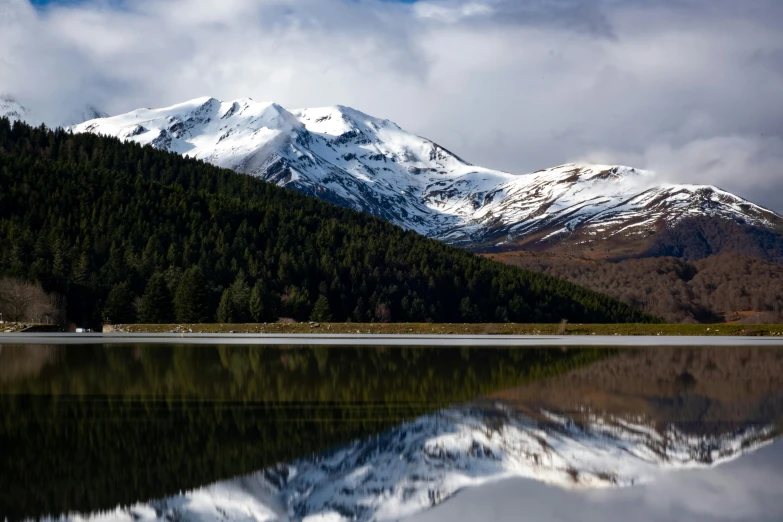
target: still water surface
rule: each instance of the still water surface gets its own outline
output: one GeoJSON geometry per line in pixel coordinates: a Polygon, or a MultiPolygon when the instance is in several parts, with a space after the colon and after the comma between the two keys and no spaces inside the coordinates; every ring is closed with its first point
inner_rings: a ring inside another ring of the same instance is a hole
{"type": "Polygon", "coordinates": [[[783,349],[770,347],[541,348],[299,347],[179,345],[5,345],[0,345],[0,519],[121,520],[518,520],[523,512],[526,520],[780,520],[783,516],[783,449],[776,441],[783,427],[783,349]]]}

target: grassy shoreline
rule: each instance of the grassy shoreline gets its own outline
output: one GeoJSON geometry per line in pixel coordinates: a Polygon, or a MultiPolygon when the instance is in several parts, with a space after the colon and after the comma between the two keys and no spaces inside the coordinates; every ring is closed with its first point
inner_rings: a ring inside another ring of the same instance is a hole
{"type": "Polygon", "coordinates": [[[104,326],[104,333],[215,333],[296,334],[314,333],[327,334],[377,334],[381,335],[400,334],[481,335],[573,335],[620,335],[629,336],[652,335],[677,336],[783,336],[783,325],[703,324],[567,324],[564,333],[561,324],[478,323],[474,324],[435,323],[303,323],[285,324],[279,323],[257,324],[211,324],[137,324],[104,326]]]}

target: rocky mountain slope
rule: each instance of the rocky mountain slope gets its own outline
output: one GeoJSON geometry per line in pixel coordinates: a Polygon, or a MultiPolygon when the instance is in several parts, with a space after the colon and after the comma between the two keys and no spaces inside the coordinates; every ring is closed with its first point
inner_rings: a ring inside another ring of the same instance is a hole
{"type": "Polygon", "coordinates": [[[734,459],[769,442],[776,434],[772,427],[748,427],[730,432],[699,436],[685,434],[672,425],[658,427],[642,418],[632,419],[588,414],[578,425],[570,419],[541,410],[535,419],[497,404],[491,407],[462,406],[407,422],[385,433],[324,453],[168,498],[85,517],[89,520],[231,520],[386,521],[402,519],[441,503],[462,489],[512,477],[523,477],[566,488],[601,488],[630,486],[650,481],[668,470],[709,467],[734,459]]]}
{"type": "Polygon", "coordinates": [[[613,251],[638,251],[649,237],[686,218],[711,216],[766,229],[783,228],[783,217],[716,187],[663,183],[655,173],[622,166],[569,164],[519,176],[472,165],[438,144],[407,132],[395,124],[342,106],[287,111],[278,104],[242,99],[226,103],[212,98],[200,98],[162,109],[140,109],[118,116],[87,121],[73,127],[73,131],[105,134],[194,157],[346,206],[371,213],[401,226],[450,243],[475,249],[520,248],[545,249],[564,244],[584,251],[610,245],[613,251]]]}

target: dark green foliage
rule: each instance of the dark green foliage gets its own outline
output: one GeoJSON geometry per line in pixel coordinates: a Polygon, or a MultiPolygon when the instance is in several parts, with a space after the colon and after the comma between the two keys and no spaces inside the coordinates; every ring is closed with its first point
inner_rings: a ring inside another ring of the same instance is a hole
{"type": "Polygon", "coordinates": [[[250,300],[251,290],[248,284],[244,271],[240,269],[235,280],[228,290],[234,311],[233,320],[227,322],[250,322],[250,300]]]}
{"type": "Polygon", "coordinates": [[[110,290],[125,282],[134,295],[142,295],[152,274],[163,272],[174,294],[175,319],[186,323],[214,320],[220,296],[229,287],[239,320],[286,316],[307,321],[319,296],[327,298],[333,320],[426,321],[493,321],[500,317],[515,322],[557,322],[564,318],[574,322],[647,322],[655,319],[611,298],[554,278],[495,263],[401,229],[379,219],[283,189],[251,177],[136,144],[88,134],[77,135],[0,121],[0,273],[41,281],[46,290],[65,294],[71,321],[97,323],[110,290]],[[260,280],[265,287],[251,312],[249,290],[260,280]]]}
{"type": "Polygon", "coordinates": [[[199,266],[194,266],[187,270],[180,280],[174,299],[174,308],[177,321],[187,323],[197,323],[206,322],[210,319],[209,306],[209,293],[207,287],[207,282],[199,266]]]}
{"type": "Polygon", "coordinates": [[[460,305],[460,311],[463,321],[468,322],[476,322],[481,315],[477,307],[472,304],[469,297],[466,297],[461,300],[460,305]]]}
{"type": "Polygon", "coordinates": [[[281,316],[292,318],[299,320],[306,320],[309,316],[312,309],[312,305],[309,299],[307,290],[291,285],[286,288],[281,298],[281,316]]]}
{"type": "Polygon", "coordinates": [[[220,323],[231,323],[240,322],[238,319],[239,315],[234,303],[234,299],[232,298],[231,291],[227,289],[223,293],[221,297],[217,311],[217,321],[220,323]]]}
{"type": "Polygon", "coordinates": [[[133,323],[136,316],[134,306],[134,302],[135,296],[129,287],[128,283],[124,282],[113,287],[109,293],[103,311],[103,316],[108,322],[117,323],[133,323]]]}
{"type": "Polygon", "coordinates": [[[262,280],[258,280],[251,291],[249,302],[249,310],[252,320],[259,322],[271,322],[275,320],[279,317],[279,313],[280,295],[272,292],[262,280]]]}
{"type": "Polygon", "coordinates": [[[172,304],[172,296],[163,274],[157,273],[151,277],[146,286],[145,292],[140,302],[138,313],[138,319],[140,323],[150,324],[151,323],[166,324],[172,322],[174,319],[172,304]]]}
{"type": "Polygon", "coordinates": [[[318,321],[327,322],[332,320],[332,315],[330,311],[328,299],[324,295],[320,295],[314,306],[313,311],[310,317],[310,321],[318,321]]]}

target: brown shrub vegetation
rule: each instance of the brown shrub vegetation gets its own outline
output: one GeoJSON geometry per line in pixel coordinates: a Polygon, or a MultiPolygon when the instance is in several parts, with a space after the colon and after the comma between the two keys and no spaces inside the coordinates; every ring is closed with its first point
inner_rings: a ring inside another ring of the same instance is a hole
{"type": "Polygon", "coordinates": [[[674,323],[737,321],[748,323],[783,323],[783,266],[758,259],[730,253],[722,254],[691,262],[682,259],[670,257],[631,259],[616,262],[598,261],[522,252],[491,257],[520,267],[549,274],[609,295],[674,323]]]}
{"type": "Polygon", "coordinates": [[[0,279],[0,312],[5,320],[20,322],[62,324],[64,313],[64,308],[61,296],[51,293],[46,293],[40,284],[33,283],[18,279],[5,277],[0,279]]]}

